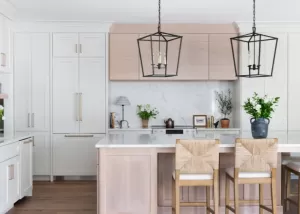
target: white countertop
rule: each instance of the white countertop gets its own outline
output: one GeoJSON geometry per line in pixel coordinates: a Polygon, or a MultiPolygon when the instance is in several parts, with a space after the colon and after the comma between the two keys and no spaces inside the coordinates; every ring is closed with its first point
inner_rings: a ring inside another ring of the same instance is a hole
{"type": "MultiPolygon", "coordinates": [[[[95,147],[98,148],[174,148],[176,143],[176,139],[204,139],[202,138],[198,138],[192,135],[157,135],[149,134],[127,133],[122,134],[108,134],[97,143],[95,147]]],[[[278,152],[300,152],[300,144],[286,144],[279,141],[278,152]]],[[[222,152],[232,152],[235,145],[235,142],[226,143],[222,143],[222,140],[220,146],[222,152]]]]}
{"type": "Polygon", "coordinates": [[[32,135],[31,134],[23,133],[25,134],[17,133],[19,134],[11,135],[3,135],[5,136],[0,135],[0,147],[12,143],[32,137],[32,135]]]}

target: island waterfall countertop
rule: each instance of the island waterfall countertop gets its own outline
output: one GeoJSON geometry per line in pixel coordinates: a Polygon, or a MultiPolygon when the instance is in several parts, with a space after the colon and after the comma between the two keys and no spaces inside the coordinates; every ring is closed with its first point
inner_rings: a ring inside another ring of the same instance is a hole
{"type": "MultiPolygon", "coordinates": [[[[104,148],[175,148],[176,139],[203,139],[203,137],[196,135],[179,135],[181,134],[173,135],[159,135],[149,134],[127,133],[121,134],[108,134],[97,143],[95,147],[99,149],[104,148]]],[[[293,152],[300,152],[300,144],[290,144],[282,143],[281,144],[279,140],[278,149],[278,153],[293,152]]],[[[233,136],[230,142],[226,141],[225,143],[221,138],[220,149],[220,153],[228,153],[233,152],[235,145],[234,138],[239,136],[233,136]]],[[[269,138],[273,138],[273,136],[269,138]]]]}

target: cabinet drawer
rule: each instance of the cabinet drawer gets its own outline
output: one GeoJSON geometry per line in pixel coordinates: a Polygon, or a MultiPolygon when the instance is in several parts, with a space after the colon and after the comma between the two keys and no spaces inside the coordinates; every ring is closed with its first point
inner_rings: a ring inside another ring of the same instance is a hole
{"type": "Polygon", "coordinates": [[[19,142],[14,143],[10,144],[0,147],[0,162],[2,162],[9,159],[19,155],[19,142]]]}

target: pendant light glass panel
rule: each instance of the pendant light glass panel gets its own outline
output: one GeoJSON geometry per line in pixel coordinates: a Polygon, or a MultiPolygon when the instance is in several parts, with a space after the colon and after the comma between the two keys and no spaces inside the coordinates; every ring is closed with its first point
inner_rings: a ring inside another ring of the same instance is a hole
{"type": "Polygon", "coordinates": [[[140,60],[143,77],[173,77],[178,75],[178,71],[180,59],[181,46],[182,40],[182,36],[178,36],[162,32],[157,32],[157,33],[141,37],[138,41],[139,52],[140,56],[140,60]]]}

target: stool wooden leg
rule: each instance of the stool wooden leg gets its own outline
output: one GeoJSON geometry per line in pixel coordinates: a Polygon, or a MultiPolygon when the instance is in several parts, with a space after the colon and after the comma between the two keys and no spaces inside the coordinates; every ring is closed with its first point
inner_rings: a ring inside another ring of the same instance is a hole
{"type": "MultiPolygon", "coordinates": [[[[263,205],[264,203],[264,186],[263,184],[259,184],[259,205],[263,205]]],[[[259,210],[259,214],[263,214],[264,213],[264,209],[260,207],[259,210]]]]}
{"type": "Polygon", "coordinates": [[[298,214],[300,214],[300,176],[298,176],[298,214]]]}
{"type": "Polygon", "coordinates": [[[180,214],[180,187],[177,181],[175,181],[175,214],[180,214]]]}
{"type": "MultiPolygon", "coordinates": [[[[286,198],[289,198],[290,197],[291,181],[291,172],[287,171],[286,172],[286,182],[285,180],[286,184],[286,198]]],[[[290,203],[287,199],[285,202],[285,204],[286,210],[284,211],[288,211],[290,208],[290,203]]]]}
{"type": "Polygon", "coordinates": [[[207,186],[206,189],[206,213],[209,214],[210,214],[210,209],[209,211],[210,205],[210,197],[211,199],[210,194],[210,186],[207,186]]]}
{"type": "Polygon", "coordinates": [[[276,169],[272,169],[271,187],[271,191],[272,205],[272,210],[273,210],[272,214],[277,214],[277,202],[276,187],[276,169]]]}
{"type": "Polygon", "coordinates": [[[239,173],[238,169],[235,169],[234,172],[234,202],[235,210],[235,214],[240,214],[239,203],[239,186],[238,181],[239,173]]]}
{"type": "Polygon", "coordinates": [[[282,165],[281,168],[281,195],[282,195],[281,200],[281,204],[284,208],[285,198],[285,191],[286,193],[285,186],[285,165],[282,165]]]}
{"type": "Polygon", "coordinates": [[[213,188],[214,192],[214,213],[217,214],[219,213],[219,179],[218,170],[215,170],[214,173],[214,184],[213,188]]]}
{"type": "Polygon", "coordinates": [[[226,178],[225,189],[225,214],[229,214],[229,209],[226,207],[229,206],[230,197],[229,193],[231,192],[229,192],[230,186],[230,181],[226,173],[226,177],[225,180],[226,178]]]}
{"type": "Polygon", "coordinates": [[[172,214],[176,213],[175,212],[176,204],[176,199],[175,190],[176,192],[175,185],[175,181],[172,177],[172,214]]]}

